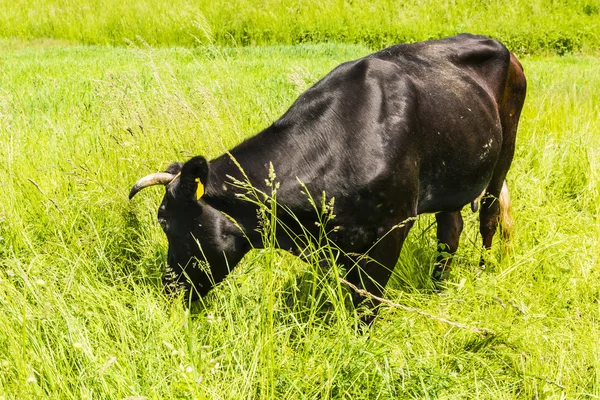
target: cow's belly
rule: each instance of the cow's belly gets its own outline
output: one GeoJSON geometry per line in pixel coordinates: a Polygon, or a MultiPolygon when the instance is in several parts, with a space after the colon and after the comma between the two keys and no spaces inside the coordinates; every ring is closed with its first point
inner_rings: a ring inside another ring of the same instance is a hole
{"type": "Polygon", "coordinates": [[[422,169],[419,181],[419,190],[417,208],[418,213],[428,213],[444,211],[458,211],[479,196],[487,187],[491,179],[499,156],[501,145],[500,140],[491,137],[486,143],[487,147],[481,146],[481,149],[462,149],[465,151],[458,151],[441,155],[438,159],[428,159],[426,168],[422,169]]]}
{"type": "Polygon", "coordinates": [[[478,197],[487,186],[489,180],[478,184],[466,185],[460,188],[434,188],[420,196],[417,211],[418,214],[427,213],[432,213],[444,211],[458,211],[478,197]]]}

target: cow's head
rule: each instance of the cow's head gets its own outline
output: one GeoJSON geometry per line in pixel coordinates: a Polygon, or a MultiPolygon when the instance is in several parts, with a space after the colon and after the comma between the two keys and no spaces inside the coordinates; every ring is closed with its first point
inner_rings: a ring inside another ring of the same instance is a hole
{"type": "Polygon", "coordinates": [[[220,282],[247,251],[247,246],[239,229],[217,209],[207,203],[203,198],[209,175],[209,166],[205,158],[197,156],[185,163],[173,163],[166,171],[149,175],[139,180],[132,188],[129,195],[130,199],[143,188],[155,185],[165,185],[166,191],[158,211],[158,221],[166,234],[169,246],[168,250],[167,269],[163,282],[165,290],[169,293],[183,290],[194,299],[207,293],[216,283],[220,282]]]}

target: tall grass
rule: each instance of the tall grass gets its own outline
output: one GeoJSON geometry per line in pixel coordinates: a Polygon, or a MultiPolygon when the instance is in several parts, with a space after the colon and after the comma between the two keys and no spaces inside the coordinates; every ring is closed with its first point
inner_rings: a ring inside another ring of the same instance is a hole
{"type": "Polygon", "coordinates": [[[290,2],[278,0],[242,0],[233,2],[220,0],[190,2],[185,0],[166,1],[162,0],[119,1],[113,0],[71,1],[55,0],[0,0],[0,37],[28,39],[55,39],[84,44],[123,44],[140,39],[152,45],[197,46],[201,44],[240,45],[289,44],[311,42],[330,42],[361,43],[375,49],[393,43],[417,41],[468,32],[488,35],[503,40],[512,50],[522,53],[551,52],[561,54],[580,51],[597,52],[600,47],[600,2],[596,0],[543,0],[507,2],[499,0],[425,0],[402,2],[387,0],[337,0],[333,1],[301,0],[290,2]]]}
{"type": "Polygon", "coordinates": [[[593,57],[522,58],[529,81],[529,93],[520,128],[516,157],[509,176],[516,229],[506,255],[502,250],[505,244],[496,242],[486,272],[477,267],[480,251],[476,214],[465,212],[466,227],[447,288],[439,293],[430,291],[429,274],[436,253],[432,217],[421,216],[410,234],[385,297],[459,322],[490,328],[497,334],[484,338],[419,316],[384,307],[372,330],[363,335],[357,328],[357,319],[336,279],[337,270],[323,271],[275,249],[252,251],[226,280],[190,310],[163,295],[159,282],[166,255],[166,241],[154,219],[162,191],[150,188],[130,203],[125,195],[138,177],[199,153],[211,158],[275,120],[303,90],[341,61],[367,54],[367,47],[330,44],[229,49],[210,47],[169,49],[88,47],[50,48],[13,47],[14,42],[2,42],[0,69],[0,398],[223,398],[588,398],[600,397],[599,315],[600,287],[599,235],[600,66],[593,57]]]}

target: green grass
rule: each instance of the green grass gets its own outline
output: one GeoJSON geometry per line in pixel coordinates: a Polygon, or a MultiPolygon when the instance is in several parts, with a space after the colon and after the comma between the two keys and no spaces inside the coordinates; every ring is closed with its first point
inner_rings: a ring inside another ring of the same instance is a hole
{"type": "Polygon", "coordinates": [[[305,88],[342,61],[369,53],[365,46],[340,44],[238,48],[149,48],[69,47],[21,44],[13,40],[0,42],[0,333],[0,398],[146,398],[316,398],[596,398],[600,396],[600,191],[600,65],[594,57],[579,56],[522,58],[529,81],[529,92],[520,129],[516,157],[509,176],[516,228],[513,240],[506,245],[497,241],[490,255],[490,268],[483,272],[476,267],[480,252],[476,215],[465,211],[466,227],[447,290],[433,294],[428,275],[435,255],[433,218],[421,216],[410,234],[385,297],[458,322],[492,329],[497,334],[486,338],[399,310],[385,308],[367,336],[357,331],[357,318],[344,305],[344,294],[335,279],[336,270],[320,273],[292,256],[270,249],[251,252],[230,277],[191,311],[162,295],[159,279],[166,257],[166,240],[155,220],[162,189],[149,189],[128,202],[128,189],[141,176],[198,153],[212,158],[275,120],[305,88]]]}
{"type": "Polygon", "coordinates": [[[311,42],[361,43],[376,49],[392,43],[430,39],[465,32],[484,34],[503,40],[513,50],[522,53],[548,52],[562,54],[581,51],[597,53],[600,48],[600,0],[541,0],[508,2],[501,0],[421,0],[417,1],[369,0],[301,0],[292,2],[277,0],[240,0],[235,2],[224,0],[204,0],[192,2],[185,0],[142,0],[134,1],[112,0],[71,1],[61,0],[0,0],[0,38],[49,39],[84,44],[110,44],[123,45],[130,42],[144,42],[153,45],[197,46],[201,44],[240,45],[292,44],[311,42]]]}

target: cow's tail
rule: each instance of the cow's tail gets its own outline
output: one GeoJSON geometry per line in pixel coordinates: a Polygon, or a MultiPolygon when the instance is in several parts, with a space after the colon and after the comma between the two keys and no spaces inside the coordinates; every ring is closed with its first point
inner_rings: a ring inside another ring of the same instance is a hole
{"type": "MultiPolygon", "coordinates": [[[[499,218],[501,232],[503,239],[507,240],[511,238],[513,227],[513,223],[510,211],[510,198],[508,186],[505,180],[499,197],[500,207],[500,214],[499,218]]],[[[476,199],[471,202],[471,208],[473,212],[477,212],[479,208],[482,197],[485,195],[486,191],[485,189],[476,199]]]]}
{"type": "Polygon", "coordinates": [[[508,186],[505,180],[499,197],[500,207],[500,226],[502,237],[506,240],[510,239],[513,229],[513,222],[510,211],[510,198],[508,186]]]}

